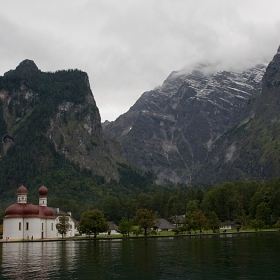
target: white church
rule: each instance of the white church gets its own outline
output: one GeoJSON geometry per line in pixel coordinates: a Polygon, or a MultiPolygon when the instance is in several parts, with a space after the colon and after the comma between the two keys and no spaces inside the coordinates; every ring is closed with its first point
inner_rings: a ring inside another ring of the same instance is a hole
{"type": "Polygon", "coordinates": [[[27,202],[27,189],[22,185],[18,188],[17,195],[17,202],[11,205],[6,209],[3,221],[3,239],[8,240],[33,240],[59,238],[61,237],[56,228],[56,224],[59,224],[59,218],[63,215],[67,216],[70,226],[68,231],[66,237],[74,236],[77,231],[76,221],[71,216],[71,212],[65,213],[56,208],[51,208],[47,206],[47,199],[48,189],[44,186],[39,187],[39,205],[34,205],[27,202]]]}

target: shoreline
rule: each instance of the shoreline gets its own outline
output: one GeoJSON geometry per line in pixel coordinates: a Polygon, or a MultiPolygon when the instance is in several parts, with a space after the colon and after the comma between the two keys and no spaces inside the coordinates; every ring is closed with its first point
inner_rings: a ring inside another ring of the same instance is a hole
{"type": "Polygon", "coordinates": [[[118,236],[114,237],[112,234],[110,237],[96,237],[98,238],[90,237],[70,237],[62,239],[62,238],[43,239],[31,240],[11,240],[7,241],[3,239],[0,239],[0,243],[22,243],[45,242],[67,242],[72,241],[70,242],[87,241],[101,241],[108,240],[106,241],[137,239],[142,239],[165,238],[170,238],[193,237],[197,237],[202,238],[200,237],[217,236],[239,235],[246,234],[269,233],[280,233],[280,231],[278,230],[274,230],[270,229],[272,230],[250,231],[229,232],[209,233],[201,233],[183,234],[163,235],[133,236],[126,237],[122,236],[118,236]]]}

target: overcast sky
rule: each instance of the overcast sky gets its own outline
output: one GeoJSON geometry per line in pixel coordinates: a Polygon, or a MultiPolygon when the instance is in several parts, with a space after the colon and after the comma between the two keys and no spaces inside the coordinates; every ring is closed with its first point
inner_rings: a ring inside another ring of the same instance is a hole
{"type": "Polygon", "coordinates": [[[0,34],[1,38],[0,51],[0,76],[10,69],[14,69],[24,59],[32,59],[41,71],[53,71],[65,69],[79,69],[88,73],[92,91],[103,121],[107,119],[111,121],[127,111],[144,92],[152,89],[161,84],[172,71],[190,67],[199,62],[221,63],[225,69],[236,69],[254,65],[258,63],[268,63],[276,52],[280,42],[280,0],[134,0],[6,0],[0,0],[0,34]]]}

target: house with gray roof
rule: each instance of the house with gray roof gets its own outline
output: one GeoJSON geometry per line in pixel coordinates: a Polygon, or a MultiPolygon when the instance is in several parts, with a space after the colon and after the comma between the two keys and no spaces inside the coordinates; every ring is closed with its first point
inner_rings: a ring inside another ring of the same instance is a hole
{"type": "Polygon", "coordinates": [[[158,231],[170,231],[176,228],[174,225],[165,219],[163,218],[159,218],[154,221],[154,224],[155,222],[154,229],[156,229],[158,231]]]}
{"type": "Polygon", "coordinates": [[[107,221],[108,227],[108,231],[106,232],[98,233],[101,235],[110,235],[119,234],[118,230],[118,226],[112,221],[107,221]]]}
{"type": "Polygon", "coordinates": [[[232,229],[235,229],[236,225],[236,222],[232,221],[224,221],[226,222],[221,222],[220,229],[220,230],[224,230],[224,231],[232,229]]]}
{"type": "Polygon", "coordinates": [[[180,227],[184,224],[185,220],[185,215],[174,215],[176,216],[172,216],[170,219],[172,223],[173,223],[175,227],[180,227]]]}

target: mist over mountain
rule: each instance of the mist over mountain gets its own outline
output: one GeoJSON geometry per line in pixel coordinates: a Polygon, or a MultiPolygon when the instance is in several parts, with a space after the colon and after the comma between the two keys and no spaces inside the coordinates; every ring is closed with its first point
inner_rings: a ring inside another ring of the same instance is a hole
{"type": "Polygon", "coordinates": [[[260,93],[253,97],[247,105],[244,117],[240,123],[226,133],[216,142],[208,156],[206,163],[196,174],[196,179],[200,181],[205,181],[218,183],[226,181],[230,181],[256,179],[261,180],[274,178],[280,176],[280,80],[280,46],[277,52],[268,66],[262,80],[262,89],[260,93]]]}
{"type": "MultiPolygon", "coordinates": [[[[127,113],[123,114],[113,122],[103,122],[103,129],[107,137],[117,140],[121,145],[127,158],[138,168],[155,172],[160,182],[166,180],[184,183],[192,182],[199,177],[199,172],[203,172],[203,167],[207,160],[209,154],[216,145],[215,144],[221,136],[229,130],[238,125],[247,111],[246,107],[249,99],[260,93],[261,89],[261,81],[267,65],[260,64],[242,71],[221,71],[215,72],[215,66],[199,64],[189,74],[182,71],[172,72],[160,87],[144,93],[130,109],[127,113]]],[[[206,177],[202,182],[209,183],[206,177]]],[[[215,174],[213,174],[213,182],[215,182],[215,174]]]]}

